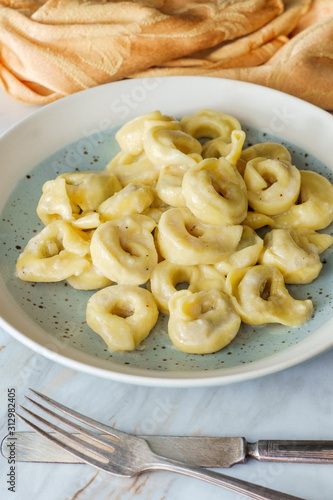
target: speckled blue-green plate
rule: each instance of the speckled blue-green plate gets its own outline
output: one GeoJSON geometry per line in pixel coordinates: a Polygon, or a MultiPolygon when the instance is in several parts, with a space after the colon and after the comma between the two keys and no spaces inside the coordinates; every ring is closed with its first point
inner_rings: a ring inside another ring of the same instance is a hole
{"type": "MultiPolygon", "coordinates": [[[[332,287],[333,275],[333,255],[330,249],[320,256],[324,264],[319,277],[310,285],[288,287],[295,298],[314,300],[315,313],[312,319],[300,327],[293,328],[271,324],[255,328],[243,324],[236,338],[226,348],[215,354],[203,355],[191,355],[180,352],[170,342],[167,332],[167,319],[162,316],[149,336],[135,351],[119,353],[109,352],[102,339],[85,324],[85,310],[88,297],[95,292],[77,291],[65,283],[30,283],[21,281],[15,277],[15,265],[17,257],[28,241],[42,226],[35,212],[43,183],[61,173],[76,170],[102,170],[118,150],[113,134],[124,123],[139,114],[159,109],[162,113],[182,117],[206,107],[234,115],[239,119],[247,135],[247,144],[272,140],[280,142],[289,148],[294,162],[299,168],[315,170],[332,180],[333,170],[332,152],[333,118],[330,114],[298,99],[261,86],[221,79],[193,77],[166,77],[119,82],[91,89],[60,100],[39,110],[0,138],[1,164],[1,256],[0,310],[3,326],[17,339],[36,351],[55,361],[78,370],[120,381],[138,384],[169,386],[191,386],[224,384],[266,375],[293,366],[333,347],[332,287]]],[[[324,231],[332,233],[331,226],[324,231]]]]}

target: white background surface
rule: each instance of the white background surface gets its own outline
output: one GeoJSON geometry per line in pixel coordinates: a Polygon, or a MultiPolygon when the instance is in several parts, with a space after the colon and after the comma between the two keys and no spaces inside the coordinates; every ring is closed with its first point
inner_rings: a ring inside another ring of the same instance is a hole
{"type": "MultiPolygon", "coordinates": [[[[69,406],[96,419],[129,432],[176,435],[244,436],[250,441],[261,439],[333,439],[333,351],[285,371],[255,380],[218,387],[179,389],[143,387],[115,382],[78,372],[55,363],[32,351],[1,330],[0,336],[1,414],[0,439],[7,435],[7,388],[16,388],[16,404],[23,404],[28,387],[36,389],[69,406]]],[[[8,492],[7,476],[10,465],[0,456],[0,497],[4,500],[107,500],[213,500],[217,499],[238,500],[244,497],[195,480],[164,472],[147,474],[134,479],[114,478],[85,465],[16,463],[16,493],[8,492]]],[[[333,465],[266,464],[253,461],[236,466],[223,472],[310,500],[331,500],[333,496],[333,465]]],[[[0,134],[36,109],[14,101],[0,91],[0,134]]],[[[30,430],[22,422],[16,421],[16,430],[30,430]]]]}

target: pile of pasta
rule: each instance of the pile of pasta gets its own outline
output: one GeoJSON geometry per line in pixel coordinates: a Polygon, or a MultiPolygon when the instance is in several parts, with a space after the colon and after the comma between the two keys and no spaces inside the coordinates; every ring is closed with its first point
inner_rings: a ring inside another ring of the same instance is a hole
{"type": "Polygon", "coordinates": [[[149,335],[161,313],[168,315],[168,334],[174,346],[187,353],[203,354],[219,351],[235,338],[242,322],[251,325],[274,323],[293,326],[304,324],[313,314],[312,300],[297,300],[290,295],[286,284],[307,284],[316,279],[322,268],[320,254],[333,244],[333,236],[320,231],[333,221],[333,185],[323,176],[313,171],[296,169],[289,152],[282,144],[267,142],[244,147],[245,133],[235,116],[205,109],[179,120],[156,111],[142,115],[126,123],[115,135],[121,150],[102,171],[66,172],[44,184],[36,212],[45,227],[31,239],[17,260],[17,276],[23,280],[39,282],[66,281],[75,289],[95,290],[87,302],[86,319],[88,326],[101,336],[111,351],[133,350],[149,335]],[[262,238],[258,233],[261,228],[267,229],[262,238]]]}

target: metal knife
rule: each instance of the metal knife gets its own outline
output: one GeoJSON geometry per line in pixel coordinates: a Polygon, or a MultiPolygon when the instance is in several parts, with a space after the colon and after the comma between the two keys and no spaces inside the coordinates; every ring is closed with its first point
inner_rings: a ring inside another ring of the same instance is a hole
{"type": "MultiPolygon", "coordinates": [[[[202,467],[219,468],[230,467],[235,464],[243,463],[249,458],[253,458],[259,461],[266,462],[320,463],[333,464],[333,441],[327,440],[318,441],[312,440],[260,440],[255,443],[249,443],[244,437],[213,437],[197,436],[193,437],[159,436],[141,436],[147,440],[152,450],[160,455],[202,467]]],[[[7,436],[2,440],[1,449],[3,456],[9,460],[13,459],[18,462],[83,463],[78,459],[60,448],[44,437],[34,432],[16,432],[7,436]]]]}

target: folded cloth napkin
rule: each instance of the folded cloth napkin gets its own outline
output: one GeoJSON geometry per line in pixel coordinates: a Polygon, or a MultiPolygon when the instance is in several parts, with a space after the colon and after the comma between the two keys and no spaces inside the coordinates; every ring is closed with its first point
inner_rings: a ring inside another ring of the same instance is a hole
{"type": "Polygon", "coordinates": [[[333,110],[333,0],[158,0],[0,0],[0,84],[9,95],[18,100],[30,104],[44,104],[84,89],[108,82],[129,78],[171,75],[199,75],[229,78],[258,83],[290,93],[329,110],[333,110]]]}

